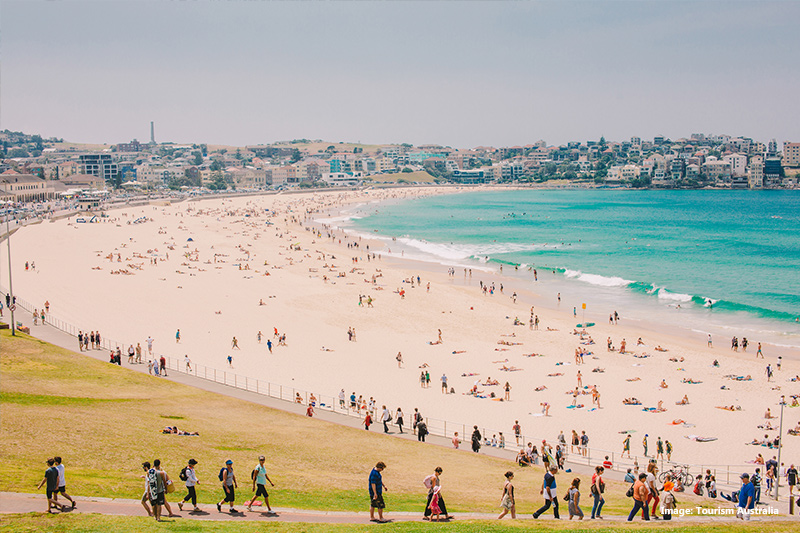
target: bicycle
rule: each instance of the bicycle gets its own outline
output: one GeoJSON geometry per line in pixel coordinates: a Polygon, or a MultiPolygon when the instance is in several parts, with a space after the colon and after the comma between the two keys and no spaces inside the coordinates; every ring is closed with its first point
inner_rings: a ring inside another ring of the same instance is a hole
{"type": "Polygon", "coordinates": [[[688,472],[688,465],[677,465],[668,470],[662,472],[659,476],[658,480],[663,484],[666,480],[669,474],[674,481],[681,479],[683,486],[691,486],[694,480],[694,476],[688,472]]]}

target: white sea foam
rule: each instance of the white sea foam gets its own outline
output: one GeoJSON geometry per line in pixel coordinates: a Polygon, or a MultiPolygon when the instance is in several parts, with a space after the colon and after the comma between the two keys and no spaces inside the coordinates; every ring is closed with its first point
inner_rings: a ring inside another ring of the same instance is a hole
{"type": "Polygon", "coordinates": [[[436,243],[423,240],[406,237],[400,237],[396,241],[403,245],[437,257],[448,260],[462,260],[474,258],[486,263],[486,258],[496,255],[516,252],[531,251],[537,248],[533,245],[527,244],[505,243],[477,244],[458,244],[436,243]]]}
{"type": "Polygon", "coordinates": [[[585,273],[578,271],[566,269],[564,273],[565,277],[585,282],[594,285],[608,287],[620,287],[629,285],[633,281],[624,279],[620,277],[610,277],[594,274],[585,273]]]}
{"type": "Polygon", "coordinates": [[[692,300],[692,296],[688,294],[678,293],[674,293],[667,290],[663,288],[657,288],[657,297],[662,300],[680,302],[689,302],[692,300]]]}

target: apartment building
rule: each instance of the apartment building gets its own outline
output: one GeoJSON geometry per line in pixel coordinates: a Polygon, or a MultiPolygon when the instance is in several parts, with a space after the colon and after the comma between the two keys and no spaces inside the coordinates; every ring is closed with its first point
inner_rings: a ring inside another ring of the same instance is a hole
{"type": "Polygon", "coordinates": [[[784,142],[783,149],[783,161],[782,163],[784,167],[800,167],[800,143],[784,142]]]}

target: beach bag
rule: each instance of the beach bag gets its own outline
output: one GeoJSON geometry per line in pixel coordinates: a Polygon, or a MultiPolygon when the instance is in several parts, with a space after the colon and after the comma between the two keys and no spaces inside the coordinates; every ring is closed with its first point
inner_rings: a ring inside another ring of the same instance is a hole
{"type": "Polygon", "coordinates": [[[175,487],[172,481],[173,480],[168,479],[166,482],[166,493],[172,493],[175,491],[175,487]]]}
{"type": "Polygon", "coordinates": [[[632,484],[626,492],[626,496],[629,497],[633,497],[634,495],[634,487],[632,484]]]}
{"type": "Polygon", "coordinates": [[[569,502],[570,500],[570,493],[568,492],[564,494],[563,499],[565,501],[569,502]]]}
{"type": "Polygon", "coordinates": [[[187,467],[182,467],[184,468],[180,471],[179,476],[180,480],[185,481],[189,480],[188,479],[187,471],[187,467]]]}

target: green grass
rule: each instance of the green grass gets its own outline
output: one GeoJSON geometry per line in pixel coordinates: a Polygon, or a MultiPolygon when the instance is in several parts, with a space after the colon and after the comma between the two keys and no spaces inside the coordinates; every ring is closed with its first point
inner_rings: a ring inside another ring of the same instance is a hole
{"type": "MultiPolygon", "coordinates": [[[[519,514],[531,513],[541,505],[542,468],[520,468],[506,460],[381,435],[297,415],[185,386],[79,355],[20,334],[12,338],[7,331],[0,333],[0,390],[3,410],[0,420],[0,491],[32,492],[43,476],[45,459],[59,454],[64,460],[70,494],[77,496],[139,498],[143,490],[141,462],[159,458],[179,488],[172,501],[184,492],[177,474],[189,458],[197,459],[200,482],[197,492],[201,503],[212,504],[222,497],[217,474],[226,459],[233,459],[240,487],[240,502],[250,495],[250,473],[260,454],[266,455],[269,475],[277,487],[269,490],[272,504],[281,507],[343,511],[364,511],[367,505],[366,476],[378,460],[389,465],[383,476],[390,490],[385,497],[391,511],[421,511],[426,497],[422,479],[437,466],[443,467],[443,492],[450,511],[497,513],[505,470],[514,470],[519,514]],[[177,425],[180,429],[200,432],[200,437],[161,434],[164,425],[177,425]]],[[[608,481],[604,515],[627,514],[631,501],[624,495],[627,485],[608,481]]],[[[678,498],[684,505],[716,505],[710,501],[687,494],[678,498]]],[[[570,475],[558,475],[562,493],[570,475]]],[[[588,512],[590,497],[585,490],[583,509],[588,512]]]]}
{"type": "MultiPolygon", "coordinates": [[[[553,531],[588,532],[607,532],[616,531],[657,532],[689,531],[700,533],[744,532],[763,531],[762,523],[744,524],[727,522],[718,524],[702,523],[666,523],[646,524],[635,522],[630,524],[589,522],[571,522],[564,520],[557,522],[510,521],[507,517],[501,521],[456,521],[446,524],[437,524],[418,521],[386,524],[321,524],[278,522],[262,522],[208,521],[177,519],[173,520],[166,519],[168,523],[156,523],[152,518],[109,516],[89,514],[50,515],[29,513],[3,516],[0,520],[0,532],[35,533],[43,531],[63,533],[84,533],[102,531],[106,533],[139,532],[143,533],[168,531],[180,533],[188,532],[229,533],[276,532],[297,533],[301,532],[316,533],[377,532],[402,532],[406,533],[443,531],[463,533],[490,533],[512,531],[549,532],[553,531]]],[[[780,533],[797,531],[796,522],[769,522],[769,532],[780,533]]]]}

